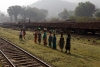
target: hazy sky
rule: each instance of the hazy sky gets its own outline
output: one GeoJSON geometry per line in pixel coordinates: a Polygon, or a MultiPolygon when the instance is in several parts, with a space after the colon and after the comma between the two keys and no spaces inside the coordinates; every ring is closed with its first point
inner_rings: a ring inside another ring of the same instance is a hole
{"type": "Polygon", "coordinates": [[[19,5],[24,6],[22,5],[26,6],[31,4],[39,0],[0,0],[0,11],[5,13],[6,11],[7,13],[7,8],[10,6],[15,5],[19,5]]]}
{"type": "MultiPolygon", "coordinates": [[[[0,11],[6,13],[7,12],[7,8],[10,6],[15,5],[26,6],[38,1],[40,0],[0,0],[0,11]]],[[[75,3],[83,1],[85,0],[68,0],[66,1],[73,2],[77,2],[75,3]]]]}

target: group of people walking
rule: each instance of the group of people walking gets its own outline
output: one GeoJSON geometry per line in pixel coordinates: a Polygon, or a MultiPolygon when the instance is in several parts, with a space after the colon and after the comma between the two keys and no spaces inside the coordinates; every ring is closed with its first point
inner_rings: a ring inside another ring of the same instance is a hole
{"type": "MultiPolygon", "coordinates": [[[[56,43],[57,39],[56,38],[56,33],[53,31],[49,31],[49,36],[47,40],[47,36],[46,29],[44,29],[43,38],[43,43],[46,47],[47,45],[47,43],[49,47],[55,49],[57,49],[56,45],[57,47],[56,43]],[[48,40],[48,43],[47,42],[48,40]]],[[[61,36],[59,40],[58,44],[60,48],[61,52],[63,52],[64,46],[66,50],[65,52],[69,51],[68,52],[70,55],[70,47],[71,49],[70,40],[71,38],[70,33],[67,33],[66,44],[64,40],[63,33],[64,32],[61,32],[61,36]],[[65,46],[64,45],[65,43],[65,46]]],[[[37,31],[36,29],[33,34],[34,38],[34,42],[40,44],[41,44],[42,35],[40,31],[40,29],[37,31]]],[[[25,40],[25,34],[26,34],[25,30],[21,30],[20,33],[19,37],[22,41],[22,36],[25,40]]]]}
{"type": "MultiPolygon", "coordinates": [[[[49,44],[48,43],[49,47],[53,47],[51,48],[56,49],[56,37],[54,33],[52,37],[52,31],[48,32],[50,33],[49,36],[48,41],[47,38],[47,34],[45,29],[44,28],[43,39],[43,43],[46,47],[47,45],[47,40],[49,44]]],[[[33,33],[34,37],[34,41],[36,44],[38,39],[38,43],[41,44],[42,35],[39,29],[39,31],[34,30],[36,31],[33,33]]]]}
{"type": "Polygon", "coordinates": [[[49,39],[48,37],[49,47],[50,47],[54,49],[56,49],[56,37],[54,32],[52,37],[52,31],[49,31],[49,39]]]}
{"type": "MultiPolygon", "coordinates": [[[[48,40],[47,39],[46,29],[45,31],[44,29],[43,38],[43,43],[46,47],[47,45],[47,41],[48,41],[48,46],[54,49],[58,49],[56,48],[57,44],[56,46],[56,39],[57,41],[56,37],[55,32],[51,31],[49,31],[49,35],[48,40]]],[[[65,47],[66,51],[64,52],[68,52],[70,55],[70,49],[71,47],[70,42],[71,36],[70,38],[70,33],[67,32],[67,34],[66,43],[65,43],[63,35],[63,32],[61,32],[61,36],[58,44],[61,50],[61,52],[63,52],[64,46],[64,44],[66,44],[65,47]]],[[[40,31],[39,32],[35,31],[34,34],[34,42],[37,43],[37,40],[38,40],[39,45],[41,42],[41,36],[42,38],[40,31]],[[37,38],[38,38],[38,39],[37,39],[37,38]]]]}

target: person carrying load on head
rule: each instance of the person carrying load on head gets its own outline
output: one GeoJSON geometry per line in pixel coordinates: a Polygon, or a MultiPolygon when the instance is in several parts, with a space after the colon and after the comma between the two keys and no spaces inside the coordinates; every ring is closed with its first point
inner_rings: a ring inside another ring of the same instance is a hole
{"type": "Polygon", "coordinates": [[[48,29],[44,28],[43,40],[45,47],[47,44],[47,37],[46,30],[48,29]]]}
{"type": "Polygon", "coordinates": [[[49,31],[50,34],[48,39],[49,43],[49,47],[53,46],[52,45],[52,37],[51,33],[53,32],[49,31]]]}
{"type": "Polygon", "coordinates": [[[41,35],[40,28],[38,28],[39,32],[38,33],[38,42],[40,45],[41,41],[41,35]]]}

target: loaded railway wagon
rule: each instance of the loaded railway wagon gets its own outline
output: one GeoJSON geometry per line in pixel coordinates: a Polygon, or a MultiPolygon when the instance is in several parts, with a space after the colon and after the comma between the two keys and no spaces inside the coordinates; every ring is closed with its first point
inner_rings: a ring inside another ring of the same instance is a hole
{"type": "Polygon", "coordinates": [[[58,21],[56,22],[32,22],[28,23],[30,22],[24,23],[26,22],[20,23],[22,22],[18,23],[2,23],[1,27],[2,25],[2,27],[11,28],[19,28],[17,27],[22,28],[23,26],[27,29],[29,28],[32,29],[39,27],[42,29],[44,28],[51,29],[56,29],[66,31],[67,29],[70,30],[68,29],[75,31],[77,33],[82,34],[93,33],[91,34],[100,33],[100,22],[81,22],[67,21],[58,21]]]}
{"type": "Polygon", "coordinates": [[[35,22],[27,23],[29,22],[25,23],[26,22],[20,23],[4,23],[3,22],[2,27],[11,28],[15,28],[13,27],[17,28],[16,27],[22,28],[24,26],[27,30],[29,28],[33,29],[38,27],[42,28],[53,29],[63,29],[61,30],[66,29],[71,29],[72,27],[71,26],[76,22],[72,21],[62,21],[64,22],[58,21],[60,22],[35,22]]]}
{"type": "Polygon", "coordinates": [[[4,22],[3,23],[2,22],[0,26],[6,28],[12,28],[14,24],[15,26],[16,24],[16,23],[4,22]]]}
{"type": "Polygon", "coordinates": [[[100,33],[100,22],[79,22],[74,24],[72,25],[74,26],[72,26],[76,33],[82,34],[93,33],[91,34],[100,33]]]}
{"type": "MultiPolygon", "coordinates": [[[[55,23],[49,22],[37,22],[39,23],[35,22],[33,23],[26,23],[24,24],[27,29],[28,28],[34,28],[38,27],[50,29],[66,29],[71,28],[71,26],[75,23],[73,22],[53,22],[55,23]]],[[[23,24],[24,23],[22,23],[18,24],[18,25],[22,26],[23,24]]]]}

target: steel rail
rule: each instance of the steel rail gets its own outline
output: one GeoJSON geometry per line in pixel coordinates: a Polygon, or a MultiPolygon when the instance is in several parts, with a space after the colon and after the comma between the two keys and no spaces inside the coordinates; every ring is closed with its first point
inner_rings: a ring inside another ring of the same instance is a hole
{"type": "Polygon", "coordinates": [[[41,60],[35,56],[34,56],[28,52],[18,46],[11,42],[2,37],[0,37],[1,39],[14,46],[22,51],[28,55],[32,57],[42,63],[48,67],[52,67],[50,65],[41,60]]]}
{"type": "Polygon", "coordinates": [[[7,60],[13,67],[16,67],[9,59],[4,53],[1,49],[0,51],[2,54],[7,60]]]}

